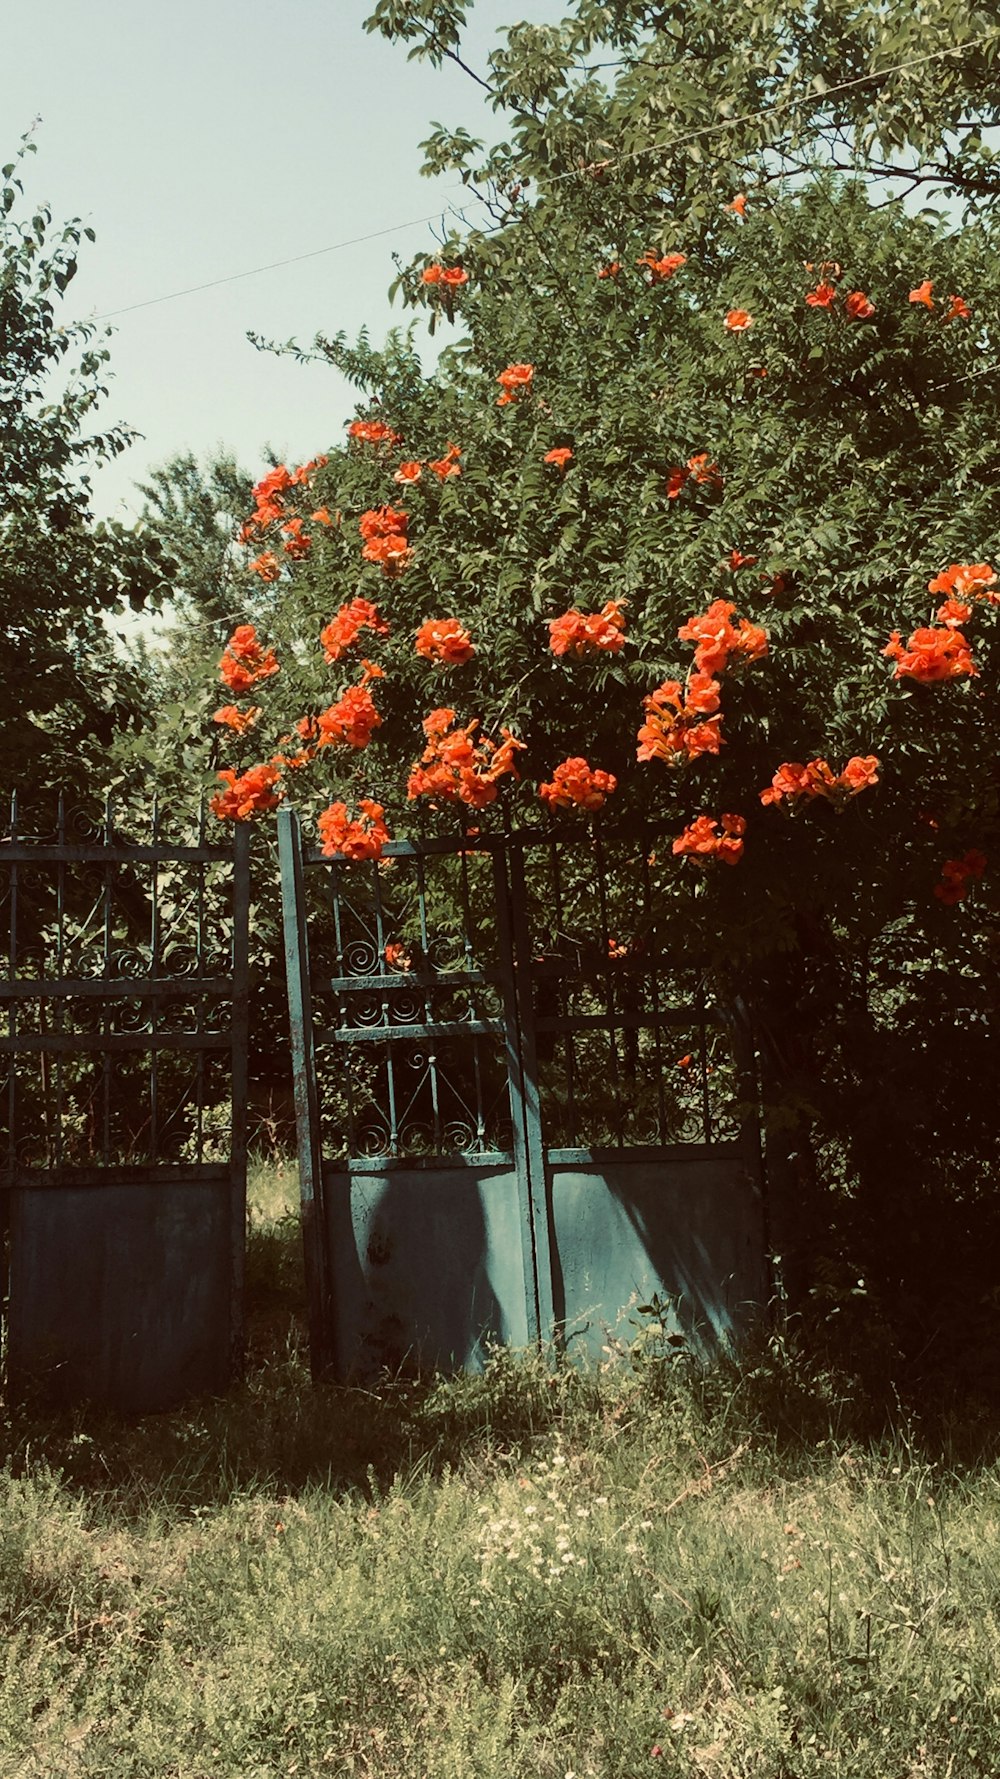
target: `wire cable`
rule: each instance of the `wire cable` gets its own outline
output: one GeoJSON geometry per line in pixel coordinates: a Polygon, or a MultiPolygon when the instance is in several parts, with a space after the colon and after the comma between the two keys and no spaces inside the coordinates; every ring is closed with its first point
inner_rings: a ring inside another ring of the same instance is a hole
{"type": "MultiPolygon", "coordinates": [[[[872,84],[950,56],[960,55],[1000,37],[1000,27],[995,27],[975,38],[909,59],[885,69],[873,71],[827,87],[823,92],[813,91],[785,98],[755,111],[728,118],[685,132],[666,141],[607,158],[598,163],[601,170],[632,160],[666,151],[726,130],[730,130],[803,104],[819,104],[855,88],[872,84]]],[[[439,208],[430,214],[294,256],[118,308],[92,317],[96,321],[103,321],[259,275],[349,248],[436,220],[443,213],[439,208]]],[[[589,169],[576,167],[551,176],[546,183],[552,186],[566,179],[584,177],[589,169]]],[[[448,187],[447,191],[470,190],[470,182],[462,181],[448,187]]]]}

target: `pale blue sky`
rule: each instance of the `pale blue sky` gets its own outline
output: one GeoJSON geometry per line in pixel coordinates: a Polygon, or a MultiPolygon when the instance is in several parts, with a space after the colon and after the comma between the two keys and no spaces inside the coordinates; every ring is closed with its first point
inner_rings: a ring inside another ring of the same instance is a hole
{"type": "MultiPolygon", "coordinates": [[[[288,0],[280,7],[242,0],[174,0],[169,8],[141,0],[47,0],[43,22],[25,6],[4,19],[4,64],[18,79],[3,82],[0,157],[10,159],[20,136],[39,114],[38,154],[27,162],[29,197],[52,203],[57,222],[78,214],[98,232],[66,300],[67,319],[98,315],[386,227],[395,232],[359,246],[115,317],[111,351],[115,378],[104,418],[126,420],[146,436],[94,483],[98,510],[128,518],[139,506],[133,485],[151,466],[188,447],[201,456],[220,444],[234,449],[249,469],[257,468],[267,443],[297,462],[340,438],[354,395],[332,370],[258,354],[244,339],[248,328],[282,341],[368,326],[376,340],[404,314],[386,301],[394,248],[406,259],[433,244],[430,226],[395,227],[464,199],[454,180],[421,180],[417,147],[435,118],[491,140],[503,130],[469,77],[450,64],[438,72],[361,29],[371,0],[288,0]]],[[[476,0],[466,55],[480,69],[501,25],[561,17],[561,0],[476,0]]]]}

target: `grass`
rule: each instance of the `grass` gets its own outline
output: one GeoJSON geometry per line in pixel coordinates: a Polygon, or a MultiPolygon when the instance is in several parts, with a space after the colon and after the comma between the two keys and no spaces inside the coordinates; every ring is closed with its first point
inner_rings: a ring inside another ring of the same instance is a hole
{"type": "Polygon", "coordinates": [[[699,1373],[643,1341],[629,1364],[589,1375],[501,1352],[478,1379],[387,1380],[377,1391],[310,1385],[305,1362],[290,1173],[257,1176],[249,1264],[252,1369],[232,1397],[138,1422],[86,1414],[6,1425],[7,1464],[0,1476],[0,1774],[25,1779],[268,1779],[336,1773],[383,1779],[761,1779],[960,1779],[1000,1773],[1000,1465],[984,1441],[974,1459],[904,1418],[870,1429],[864,1392],[772,1341],[742,1364],[699,1373]]]}

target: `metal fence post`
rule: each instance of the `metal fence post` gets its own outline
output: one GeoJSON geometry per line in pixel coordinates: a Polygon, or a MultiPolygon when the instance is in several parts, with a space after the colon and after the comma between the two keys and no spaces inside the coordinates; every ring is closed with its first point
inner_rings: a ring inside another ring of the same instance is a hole
{"type": "Polygon", "coordinates": [[[314,1378],[320,1375],[330,1363],[330,1335],[331,1325],[319,1107],[311,997],[301,832],[297,814],[286,804],[278,813],[278,830],[284,940],[300,1181],[301,1218],[309,1321],[311,1367],[314,1378]]]}

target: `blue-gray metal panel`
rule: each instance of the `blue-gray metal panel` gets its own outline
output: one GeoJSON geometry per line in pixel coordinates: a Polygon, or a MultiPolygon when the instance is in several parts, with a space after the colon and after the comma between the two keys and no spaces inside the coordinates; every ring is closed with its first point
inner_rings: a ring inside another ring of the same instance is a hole
{"type": "Polygon", "coordinates": [[[376,1174],[353,1175],[324,1165],[323,1187],[330,1267],[335,1370],[340,1378],[370,1375],[382,1368],[480,1370],[490,1344],[525,1345],[529,1342],[517,1180],[513,1166],[478,1167],[468,1162],[461,1166],[408,1171],[397,1166],[376,1174]]]}
{"type": "Polygon", "coordinates": [[[723,1159],[604,1161],[598,1166],[550,1166],[555,1297],[564,1326],[567,1352],[597,1358],[608,1343],[608,1332],[627,1343],[639,1330],[628,1322],[636,1304],[648,1302],[654,1294],[677,1300],[679,1319],[672,1325],[689,1336],[695,1349],[704,1354],[732,1344],[766,1306],[768,1297],[761,1198],[752,1168],[733,1156],[723,1159]]]}
{"type": "Polygon", "coordinates": [[[230,1384],[232,1295],[231,1291],[233,1194],[229,1179],[216,1183],[138,1184],[14,1191],[11,1195],[11,1238],[8,1367],[11,1394],[60,1401],[92,1400],[128,1411],[157,1411],[195,1394],[222,1391],[230,1384]]]}

